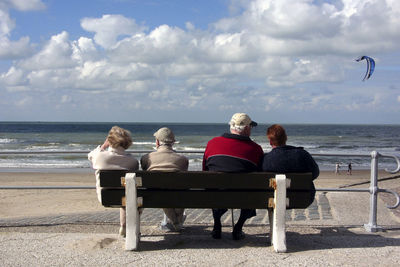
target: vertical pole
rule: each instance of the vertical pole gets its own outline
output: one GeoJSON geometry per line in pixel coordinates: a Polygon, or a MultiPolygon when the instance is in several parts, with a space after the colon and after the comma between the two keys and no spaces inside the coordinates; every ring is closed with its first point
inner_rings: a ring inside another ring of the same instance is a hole
{"type": "Polygon", "coordinates": [[[126,197],[126,231],[125,250],[136,250],[138,249],[140,230],[140,215],[139,215],[137,199],[136,180],[137,178],[135,173],[127,173],[125,177],[126,185],[125,193],[126,197]]]}
{"type": "Polygon", "coordinates": [[[286,184],[287,186],[286,180],[286,176],[278,174],[275,178],[276,178],[276,187],[274,195],[274,201],[275,205],[273,219],[273,225],[272,242],[275,252],[287,252],[286,241],[286,224],[285,220],[286,208],[286,189],[287,191],[286,184]]]}
{"type": "Polygon", "coordinates": [[[367,232],[376,232],[382,228],[377,226],[377,205],[378,183],[378,163],[379,153],[376,151],[372,151],[371,154],[371,173],[370,190],[369,188],[370,194],[370,209],[369,222],[368,224],[364,224],[364,228],[365,228],[367,232]]]}

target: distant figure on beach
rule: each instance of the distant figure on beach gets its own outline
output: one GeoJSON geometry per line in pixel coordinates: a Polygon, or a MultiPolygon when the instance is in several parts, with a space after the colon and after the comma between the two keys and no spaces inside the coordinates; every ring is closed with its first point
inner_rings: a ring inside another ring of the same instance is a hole
{"type": "MultiPolygon", "coordinates": [[[[203,158],[203,171],[236,172],[252,172],[261,170],[261,163],[263,155],[263,151],[261,147],[250,139],[251,129],[257,125],[246,113],[235,113],[230,120],[230,133],[225,133],[221,136],[211,139],[207,144],[203,158]]],[[[239,240],[245,237],[242,228],[246,220],[256,215],[255,209],[242,209],[238,220],[233,229],[232,236],[233,240],[239,240]]],[[[212,209],[214,224],[211,234],[214,239],[220,239],[222,230],[221,219],[222,216],[228,209],[212,209]]]]}
{"type": "Polygon", "coordinates": [[[348,165],[347,175],[352,175],[352,166],[351,161],[348,165]]]}
{"type": "Polygon", "coordinates": [[[340,175],[340,164],[338,163],[336,163],[335,168],[335,173],[336,175],[340,175]]]}
{"type": "MultiPolygon", "coordinates": [[[[169,128],[163,127],[154,133],[156,147],[156,151],[143,155],[140,161],[142,169],[146,171],[170,171],[168,172],[184,171],[188,171],[188,159],[184,156],[180,155],[173,150],[173,145],[175,142],[175,135],[169,128]]],[[[183,208],[164,208],[164,219],[161,223],[161,229],[168,231],[180,231],[186,218],[183,208]]]]}
{"type": "MultiPolygon", "coordinates": [[[[132,142],[131,134],[129,131],[114,125],[110,130],[104,143],[96,148],[88,154],[88,159],[90,160],[95,171],[96,179],[96,189],[99,202],[101,203],[101,191],[99,175],[100,170],[129,170],[133,171],[138,170],[139,166],[138,160],[124,151],[131,146],[132,142]]],[[[126,233],[126,212],[125,208],[120,208],[120,225],[119,234],[125,237],[126,233]]]]}
{"type": "MultiPolygon", "coordinates": [[[[274,124],[268,128],[266,134],[272,149],[269,153],[265,153],[262,165],[262,170],[266,172],[287,173],[302,173],[311,172],[314,180],[319,176],[319,167],[311,155],[301,147],[297,147],[286,145],[287,137],[285,130],[280,124],[274,124]]],[[[315,196],[315,188],[313,188],[311,203],[315,196]]]]}

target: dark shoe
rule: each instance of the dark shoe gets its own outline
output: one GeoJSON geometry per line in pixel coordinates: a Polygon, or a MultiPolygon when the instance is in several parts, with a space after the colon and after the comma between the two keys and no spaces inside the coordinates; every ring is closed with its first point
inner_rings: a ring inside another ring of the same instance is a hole
{"type": "Polygon", "coordinates": [[[240,231],[234,231],[232,232],[232,236],[233,240],[241,240],[245,238],[245,235],[243,231],[239,230],[240,231]]]}
{"type": "Polygon", "coordinates": [[[221,228],[217,229],[214,228],[211,233],[212,238],[217,239],[221,239],[222,233],[221,228]]]}

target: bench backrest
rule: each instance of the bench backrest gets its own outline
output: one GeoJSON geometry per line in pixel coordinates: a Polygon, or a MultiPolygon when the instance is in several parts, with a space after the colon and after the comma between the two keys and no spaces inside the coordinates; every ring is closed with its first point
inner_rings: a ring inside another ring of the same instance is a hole
{"type": "MultiPolygon", "coordinates": [[[[265,172],[239,173],[206,172],[198,171],[172,172],[157,172],[135,171],[136,175],[141,181],[137,187],[137,191],[138,197],[143,197],[143,208],[252,208],[263,209],[268,208],[268,203],[274,195],[273,180],[276,174],[265,172]]],[[[287,197],[289,200],[289,204],[288,208],[307,208],[313,201],[315,192],[312,180],[311,173],[294,173],[285,175],[290,182],[290,186],[287,190],[287,197]]],[[[100,185],[102,188],[102,205],[110,207],[116,207],[123,206],[125,193],[124,186],[124,179],[126,171],[113,171],[100,171],[100,185]]]]}

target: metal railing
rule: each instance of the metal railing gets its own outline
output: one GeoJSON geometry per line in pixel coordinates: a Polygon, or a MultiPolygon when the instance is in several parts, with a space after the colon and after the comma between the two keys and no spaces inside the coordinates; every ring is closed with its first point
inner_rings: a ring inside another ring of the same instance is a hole
{"type": "MultiPolygon", "coordinates": [[[[370,169],[371,173],[370,184],[369,188],[346,189],[344,188],[317,188],[316,191],[329,192],[366,192],[370,193],[370,211],[368,224],[364,224],[365,230],[369,232],[376,232],[383,229],[377,225],[377,199],[378,193],[388,193],[393,195],[397,202],[392,206],[386,205],[387,208],[394,209],[400,205],[400,198],[397,192],[387,189],[378,188],[378,164],[379,158],[391,158],[396,162],[397,166],[394,170],[385,169],[386,172],[394,174],[400,171],[400,162],[399,158],[393,155],[383,154],[373,150],[370,154],[352,154],[330,153],[311,153],[312,156],[317,157],[366,157],[371,158],[371,165],[370,169]]],[[[95,189],[95,186],[0,186],[0,189],[95,189]]],[[[7,151],[3,152],[0,152],[0,155],[12,155],[35,154],[87,154],[91,151],[36,151],[32,152],[12,151],[7,151]]],[[[201,154],[205,151],[195,150],[178,150],[177,153],[188,154],[201,154]]],[[[143,154],[153,152],[149,150],[127,150],[128,153],[137,154],[143,154]]]]}
{"type": "Polygon", "coordinates": [[[370,169],[371,173],[370,180],[370,187],[363,189],[355,189],[333,188],[319,188],[315,191],[332,192],[366,192],[370,193],[370,209],[369,220],[368,224],[364,224],[364,228],[369,232],[376,232],[383,229],[377,225],[377,199],[378,193],[389,193],[393,195],[396,199],[396,203],[392,206],[386,204],[386,208],[393,209],[397,208],[400,204],[400,198],[397,192],[387,189],[383,189],[378,187],[378,162],[379,158],[390,158],[394,159],[398,166],[393,170],[385,169],[385,171],[394,174],[400,171],[400,162],[399,158],[393,155],[380,154],[380,153],[376,151],[372,151],[369,155],[365,154],[311,154],[314,156],[329,156],[352,157],[371,157],[371,165],[370,169]]]}

